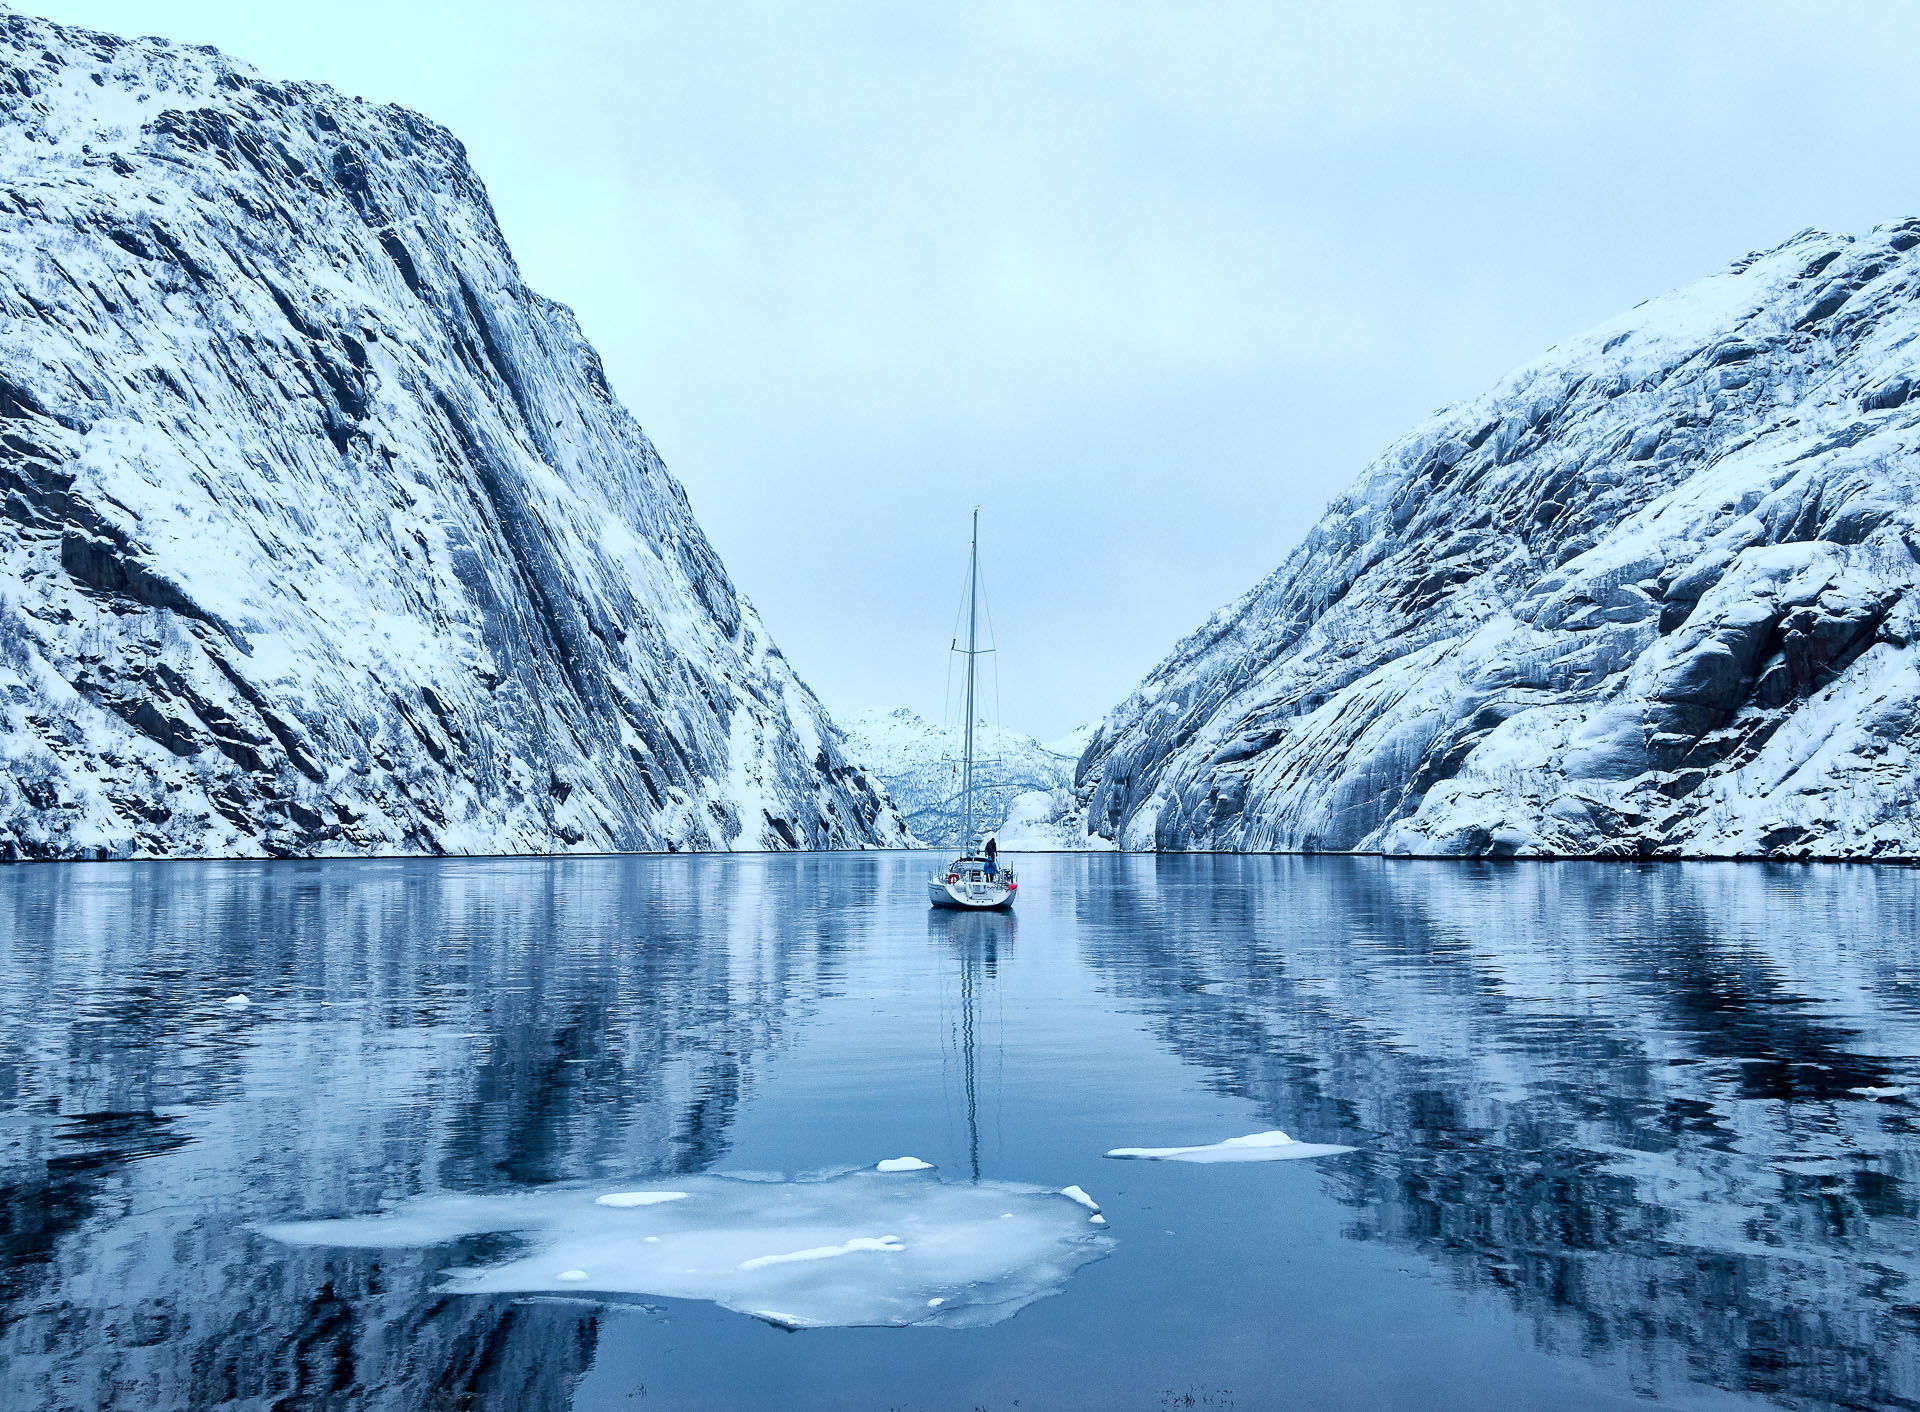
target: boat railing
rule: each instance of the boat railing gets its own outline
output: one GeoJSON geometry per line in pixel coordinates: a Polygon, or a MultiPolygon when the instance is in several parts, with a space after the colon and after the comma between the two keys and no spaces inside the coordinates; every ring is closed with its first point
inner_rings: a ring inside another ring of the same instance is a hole
{"type": "MultiPolygon", "coordinates": [[[[961,869],[949,869],[946,875],[948,882],[972,882],[983,883],[989,880],[983,868],[961,869]]],[[[1011,886],[1016,882],[1015,874],[1011,868],[998,868],[994,876],[993,881],[1011,886]]]]}

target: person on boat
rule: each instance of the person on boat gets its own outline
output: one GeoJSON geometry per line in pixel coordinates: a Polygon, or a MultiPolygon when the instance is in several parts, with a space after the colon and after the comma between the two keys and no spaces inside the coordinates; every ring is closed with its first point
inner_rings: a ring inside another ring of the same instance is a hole
{"type": "Polygon", "coordinates": [[[994,881],[997,871],[997,841],[989,836],[985,846],[985,874],[988,881],[994,881]]]}

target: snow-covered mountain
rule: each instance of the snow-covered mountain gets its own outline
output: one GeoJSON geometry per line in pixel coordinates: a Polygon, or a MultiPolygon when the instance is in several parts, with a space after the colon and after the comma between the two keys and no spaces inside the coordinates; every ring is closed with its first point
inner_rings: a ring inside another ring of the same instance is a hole
{"type": "Polygon", "coordinates": [[[1906,220],[1856,238],[1808,232],[1551,351],[1474,402],[1440,413],[1389,449],[1269,578],[1187,638],[1103,724],[1077,772],[1082,827],[1130,848],[1364,850],[1428,854],[1890,857],[1920,855],[1920,655],[1916,655],[1920,469],[1920,221],[1906,220]]]}
{"type": "Polygon", "coordinates": [[[309,84],[272,82],[211,50],[113,38],[0,11],[0,821],[0,854],[41,856],[824,847],[902,842],[900,820],[736,591],[654,448],[618,402],[569,311],[526,288],[459,142],[426,119],[309,84]]]}
{"type": "MultiPolygon", "coordinates": [[[[839,721],[846,733],[849,753],[882,781],[915,836],[931,846],[957,844],[962,827],[958,797],[962,734],[959,724],[945,726],[930,722],[907,708],[890,711],[866,710],[840,714],[839,721]]],[[[1016,801],[1029,793],[1048,796],[1070,784],[1078,757],[1091,735],[1090,726],[1043,745],[1027,734],[982,722],[976,725],[975,817],[979,827],[991,829],[1005,820],[1016,801]]]]}

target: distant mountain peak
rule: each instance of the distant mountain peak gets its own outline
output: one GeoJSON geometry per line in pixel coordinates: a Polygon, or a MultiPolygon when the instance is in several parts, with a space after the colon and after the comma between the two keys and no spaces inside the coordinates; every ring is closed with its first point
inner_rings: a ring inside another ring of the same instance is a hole
{"type": "MultiPolygon", "coordinates": [[[[871,709],[842,714],[838,721],[847,734],[849,754],[882,780],[916,837],[930,845],[958,843],[962,824],[959,798],[962,725],[932,723],[908,708],[871,709]]],[[[976,827],[999,826],[1018,797],[1036,792],[1049,794],[1071,784],[1078,756],[1034,740],[1030,735],[982,722],[976,724],[976,827]]]]}

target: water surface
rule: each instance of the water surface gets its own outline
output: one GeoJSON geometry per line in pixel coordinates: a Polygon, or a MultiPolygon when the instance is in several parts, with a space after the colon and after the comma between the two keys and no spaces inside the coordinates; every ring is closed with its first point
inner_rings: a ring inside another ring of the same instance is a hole
{"type": "Polygon", "coordinates": [[[30,866],[0,875],[0,1407],[699,1408],[1636,1407],[1911,1407],[1919,1400],[1920,876],[1902,870],[1745,865],[1445,864],[1353,859],[1067,856],[1021,859],[1022,905],[1011,917],[929,913],[918,855],[516,861],[30,866]],[[395,1251],[285,1247],[259,1225],[390,1210],[418,1198],[631,1186],[702,1173],[815,1173],[909,1153],[939,1165],[938,1179],[1085,1187],[1111,1218],[1112,1252],[992,1327],[785,1330],[705,1302],[446,1292],[444,1273],[513,1257],[511,1235],[395,1251]],[[1355,1153],[1245,1166],[1109,1161],[1107,1148],[1205,1143],[1271,1128],[1355,1153]]]}

